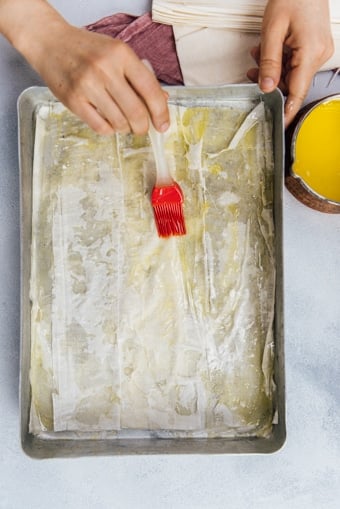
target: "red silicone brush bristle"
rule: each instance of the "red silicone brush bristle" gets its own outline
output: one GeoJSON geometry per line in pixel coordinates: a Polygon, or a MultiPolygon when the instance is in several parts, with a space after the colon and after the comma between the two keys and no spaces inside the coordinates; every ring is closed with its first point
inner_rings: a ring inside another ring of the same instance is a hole
{"type": "Polygon", "coordinates": [[[159,187],[154,187],[151,198],[157,230],[160,237],[166,237],[186,234],[186,230],[183,209],[183,202],[184,200],[182,191],[179,185],[175,182],[171,185],[159,187]]]}

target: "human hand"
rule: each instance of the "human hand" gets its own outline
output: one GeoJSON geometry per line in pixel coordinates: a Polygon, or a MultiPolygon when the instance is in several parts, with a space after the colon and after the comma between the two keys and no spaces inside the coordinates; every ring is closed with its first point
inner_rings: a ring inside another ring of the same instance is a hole
{"type": "Polygon", "coordinates": [[[251,54],[259,67],[250,69],[247,74],[252,81],[258,82],[263,92],[269,92],[278,86],[287,97],[285,104],[285,125],[289,125],[300,108],[309,89],[313,76],[318,70],[331,56],[334,50],[334,46],[330,26],[328,0],[269,0],[266,7],[263,20],[260,45],[252,49],[251,54]]]}
{"type": "Polygon", "coordinates": [[[63,34],[65,45],[55,45],[52,40],[46,45],[37,65],[38,71],[54,94],[71,110],[96,131],[102,134],[109,134],[115,131],[125,133],[131,131],[137,134],[145,134],[148,129],[149,117],[158,130],[163,131],[167,129],[169,122],[167,98],[153,74],[126,44],[105,35],[92,33],[73,27],[69,27],[63,34]]]}
{"type": "Polygon", "coordinates": [[[169,124],[169,114],[167,104],[167,94],[163,91],[154,75],[125,43],[105,35],[93,33],[70,25],[44,0],[0,0],[0,14],[3,18],[0,22],[0,29],[40,75],[57,98],[99,134],[109,134],[116,132],[142,134],[147,132],[150,117],[156,129],[164,132],[169,124]]]}

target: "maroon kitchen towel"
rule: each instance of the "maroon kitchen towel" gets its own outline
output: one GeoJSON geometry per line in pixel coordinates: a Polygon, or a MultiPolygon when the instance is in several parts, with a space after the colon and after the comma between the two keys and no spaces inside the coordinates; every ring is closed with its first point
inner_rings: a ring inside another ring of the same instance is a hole
{"type": "Polygon", "coordinates": [[[183,84],[183,79],[177,54],[172,26],[158,23],[152,21],[151,14],[147,13],[141,16],[134,16],[122,13],[118,13],[110,16],[105,17],[96,22],[85,27],[88,30],[108,35],[126,42],[135,52],[139,58],[148,60],[151,64],[158,79],[166,84],[175,85],[179,85],[183,84]]]}

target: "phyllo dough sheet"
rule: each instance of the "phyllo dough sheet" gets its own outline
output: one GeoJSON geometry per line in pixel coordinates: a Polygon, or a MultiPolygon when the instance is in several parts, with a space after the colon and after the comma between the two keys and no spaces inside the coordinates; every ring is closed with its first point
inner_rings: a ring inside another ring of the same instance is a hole
{"type": "Polygon", "coordinates": [[[183,189],[187,236],[161,239],[157,236],[150,199],[155,179],[155,165],[148,136],[118,135],[103,138],[95,134],[58,103],[45,104],[37,108],[33,173],[32,251],[31,284],[32,314],[30,375],[32,394],[30,432],[114,432],[117,436],[135,431],[170,436],[266,436],[270,433],[275,409],[273,371],[274,348],[273,329],[275,298],[275,268],[273,206],[273,172],[271,118],[263,103],[235,101],[231,104],[196,106],[170,104],[171,127],[165,135],[166,154],[175,179],[183,189]]]}

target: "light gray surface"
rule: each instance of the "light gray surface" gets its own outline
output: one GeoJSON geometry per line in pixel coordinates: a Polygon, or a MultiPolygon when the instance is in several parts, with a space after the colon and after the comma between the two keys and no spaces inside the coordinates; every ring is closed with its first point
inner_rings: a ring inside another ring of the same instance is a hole
{"type": "MultiPolygon", "coordinates": [[[[310,509],[338,509],[340,501],[340,215],[325,215],[302,206],[286,191],[284,195],[285,258],[285,301],[287,412],[287,443],[280,452],[267,456],[154,456],[37,461],[29,459],[21,451],[19,440],[18,384],[19,326],[19,181],[17,151],[16,99],[19,93],[28,86],[40,83],[39,79],[8,44],[0,37],[0,325],[0,509],[87,508],[105,509],[112,508],[212,508],[255,509],[259,508],[310,509]]],[[[83,24],[115,11],[140,13],[150,2],[134,0],[126,1],[54,0],[53,4],[74,24],[83,24]]],[[[316,88],[309,94],[311,99],[320,94],[320,87],[327,83],[331,76],[324,74],[316,79],[316,88]]],[[[340,93],[340,82],[338,78],[327,91],[340,93]]]]}

